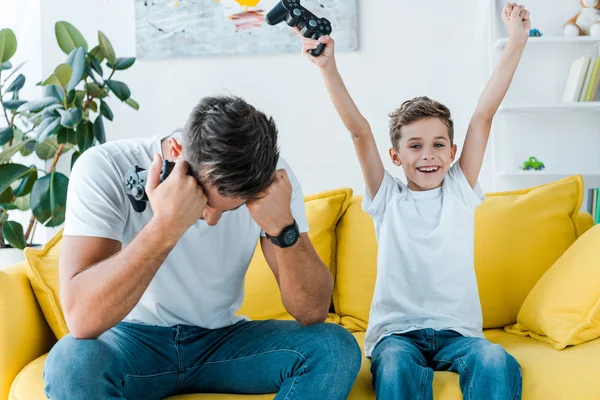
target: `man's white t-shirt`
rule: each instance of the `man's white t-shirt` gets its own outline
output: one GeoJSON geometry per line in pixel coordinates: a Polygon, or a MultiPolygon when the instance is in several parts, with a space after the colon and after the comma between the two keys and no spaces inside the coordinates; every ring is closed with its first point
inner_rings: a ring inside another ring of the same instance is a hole
{"type": "MultiPolygon", "coordinates": [[[[135,307],[124,319],[129,322],[160,326],[189,325],[215,330],[249,318],[234,315],[240,307],[244,296],[244,278],[262,230],[251,216],[247,207],[243,206],[236,210],[225,212],[216,226],[212,227],[201,219],[188,229],[169,254],[135,307]]],[[[148,169],[155,153],[161,154],[161,136],[150,139],[134,139],[111,142],[87,150],[77,161],[72,170],[68,192],[64,235],[90,236],[112,239],[122,242],[123,247],[127,246],[150,220],[153,214],[149,203],[143,213],[135,213],[123,187],[123,178],[133,165],[148,169]]],[[[287,163],[281,158],[277,167],[286,169],[293,187],[291,210],[302,233],[308,231],[303,195],[300,185],[287,163]]]]}
{"type": "Polygon", "coordinates": [[[365,354],[370,357],[375,345],[386,336],[420,329],[453,330],[465,336],[482,337],[482,315],[474,267],[474,211],[485,197],[478,184],[473,191],[457,162],[450,167],[440,188],[427,191],[412,191],[402,182],[394,178],[386,171],[380,188],[372,201],[368,194],[364,196],[363,209],[373,217],[379,246],[376,284],[370,312],[370,318],[365,340],[365,354]]]}

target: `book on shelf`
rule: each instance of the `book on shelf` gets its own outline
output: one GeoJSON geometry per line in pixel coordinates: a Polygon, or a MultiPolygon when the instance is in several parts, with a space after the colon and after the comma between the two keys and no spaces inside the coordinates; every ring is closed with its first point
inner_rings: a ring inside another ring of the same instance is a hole
{"type": "Polygon", "coordinates": [[[593,189],[588,189],[588,199],[587,210],[592,216],[595,224],[600,223],[600,188],[593,189]]]}
{"type": "Polygon", "coordinates": [[[567,81],[563,95],[563,102],[567,103],[576,102],[581,102],[600,101],[599,91],[600,83],[600,57],[592,58],[584,56],[576,59],[572,62],[567,81]]]}

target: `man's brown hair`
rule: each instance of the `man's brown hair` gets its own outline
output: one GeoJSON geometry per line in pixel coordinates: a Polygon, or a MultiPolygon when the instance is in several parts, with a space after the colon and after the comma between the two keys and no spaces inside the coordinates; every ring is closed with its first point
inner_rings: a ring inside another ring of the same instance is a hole
{"type": "Polygon", "coordinates": [[[390,114],[390,138],[394,149],[396,149],[401,136],[402,127],[416,121],[428,118],[437,118],[443,122],[448,128],[448,133],[451,145],[453,144],[454,136],[454,129],[453,122],[450,111],[447,107],[440,103],[425,96],[421,96],[406,101],[396,110],[390,114]]]}

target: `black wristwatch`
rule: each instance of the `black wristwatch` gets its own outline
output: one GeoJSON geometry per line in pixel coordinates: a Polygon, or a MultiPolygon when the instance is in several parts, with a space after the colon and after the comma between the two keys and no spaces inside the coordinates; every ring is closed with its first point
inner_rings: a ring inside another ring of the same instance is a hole
{"type": "Polygon", "coordinates": [[[266,237],[270,239],[272,243],[279,247],[284,248],[293,246],[297,241],[300,235],[299,228],[295,219],[292,225],[285,227],[277,237],[271,236],[265,232],[266,237]]]}

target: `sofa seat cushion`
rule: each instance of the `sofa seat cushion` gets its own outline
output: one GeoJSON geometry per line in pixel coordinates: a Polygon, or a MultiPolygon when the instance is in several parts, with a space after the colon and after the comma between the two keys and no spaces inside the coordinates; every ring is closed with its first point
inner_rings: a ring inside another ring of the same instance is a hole
{"type": "MultiPolygon", "coordinates": [[[[551,345],[528,338],[509,334],[500,329],[484,330],[485,337],[494,343],[500,344],[512,355],[517,359],[521,366],[523,375],[523,400],[545,400],[562,399],[595,400],[600,392],[600,365],[598,361],[600,357],[600,339],[589,342],[560,351],[555,350],[551,345]]],[[[436,372],[434,376],[433,388],[435,400],[462,400],[458,374],[449,372],[436,372]]],[[[370,369],[371,361],[363,356],[363,363],[356,382],[348,400],[375,399],[372,387],[370,369]]],[[[358,332],[353,334],[363,349],[364,332],[358,332]]]]}

